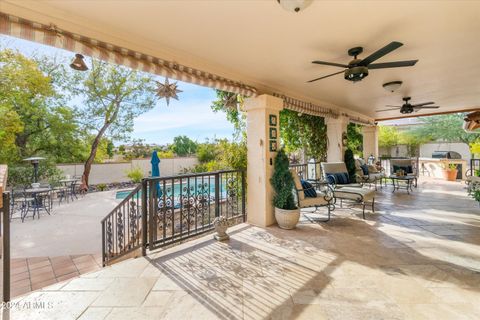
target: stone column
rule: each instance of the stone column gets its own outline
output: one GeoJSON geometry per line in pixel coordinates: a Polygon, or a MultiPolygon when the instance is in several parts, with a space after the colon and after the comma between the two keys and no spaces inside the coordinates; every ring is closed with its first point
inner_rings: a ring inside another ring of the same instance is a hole
{"type": "Polygon", "coordinates": [[[349,122],[348,117],[344,116],[340,116],[336,119],[332,118],[326,118],[327,131],[328,145],[327,158],[327,162],[343,162],[345,146],[343,146],[343,134],[347,132],[347,126],[349,122]]]}
{"type": "Polygon", "coordinates": [[[245,109],[247,112],[247,166],[248,170],[247,175],[247,209],[248,223],[263,227],[275,224],[274,209],[272,202],[273,196],[273,191],[270,183],[270,179],[273,169],[273,163],[276,152],[270,151],[270,132],[271,127],[276,129],[276,146],[279,147],[279,112],[283,107],[283,100],[279,98],[268,95],[261,95],[257,97],[245,99],[245,109]],[[270,116],[276,117],[276,123],[273,125],[270,124],[270,116]]]}
{"type": "Polygon", "coordinates": [[[363,132],[363,156],[366,161],[370,155],[373,155],[377,160],[379,156],[378,139],[378,126],[363,126],[362,130],[363,132]]]}

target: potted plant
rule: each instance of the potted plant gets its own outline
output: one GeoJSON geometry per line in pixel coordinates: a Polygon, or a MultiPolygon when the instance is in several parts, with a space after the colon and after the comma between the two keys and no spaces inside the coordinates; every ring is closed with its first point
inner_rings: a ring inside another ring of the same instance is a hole
{"type": "Polygon", "coordinates": [[[289,160],[282,148],[278,152],[275,158],[275,162],[274,166],[273,175],[270,181],[274,191],[273,203],[275,208],[275,218],[280,228],[285,229],[294,229],[299,220],[300,214],[300,210],[296,205],[293,192],[294,188],[294,181],[289,169],[289,160]]]}
{"type": "Polygon", "coordinates": [[[479,203],[479,207],[480,205],[480,189],[478,189],[474,191],[473,196],[475,200],[479,203]]]}
{"type": "Polygon", "coordinates": [[[442,166],[444,167],[443,171],[443,175],[446,181],[456,181],[457,173],[458,173],[457,166],[456,164],[451,163],[447,165],[442,166]]]}

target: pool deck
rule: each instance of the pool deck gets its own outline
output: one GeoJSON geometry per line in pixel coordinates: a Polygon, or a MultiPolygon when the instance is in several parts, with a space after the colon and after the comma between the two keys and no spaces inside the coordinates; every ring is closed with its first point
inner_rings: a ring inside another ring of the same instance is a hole
{"type": "Polygon", "coordinates": [[[92,254],[101,254],[101,228],[100,221],[121,201],[115,199],[116,190],[88,194],[72,202],[59,204],[56,199],[50,216],[45,212],[41,212],[41,218],[33,220],[30,213],[22,224],[17,213],[11,223],[11,259],[18,258],[49,257],[92,254]]]}

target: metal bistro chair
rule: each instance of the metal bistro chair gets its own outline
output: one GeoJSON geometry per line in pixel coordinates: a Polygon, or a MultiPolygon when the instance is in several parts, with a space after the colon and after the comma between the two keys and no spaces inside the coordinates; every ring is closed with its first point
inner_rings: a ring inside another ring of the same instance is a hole
{"type": "Polygon", "coordinates": [[[24,215],[26,211],[29,206],[34,200],[32,197],[27,197],[26,193],[25,192],[25,188],[14,188],[11,193],[12,197],[11,198],[11,211],[10,218],[11,220],[13,216],[18,210],[20,214],[20,218],[22,218],[22,223],[23,221],[24,215]]]}

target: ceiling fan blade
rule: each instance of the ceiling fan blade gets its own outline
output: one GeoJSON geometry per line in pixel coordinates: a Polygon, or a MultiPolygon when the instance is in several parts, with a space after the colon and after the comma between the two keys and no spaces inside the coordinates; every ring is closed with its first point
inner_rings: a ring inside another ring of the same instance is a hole
{"type": "Polygon", "coordinates": [[[345,72],[344,71],[343,69],[342,71],[338,72],[328,75],[314,79],[307,81],[309,83],[323,79],[329,77],[345,72]]]}
{"type": "Polygon", "coordinates": [[[419,61],[417,60],[406,60],[408,61],[403,61],[389,62],[383,63],[369,64],[368,67],[369,70],[372,69],[395,68],[400,67],[406,67],[413,66],[419,61]]]}
{"type": "Polygon", "coordinates": [[[396,108],[401,108],[402,106],[389,105],[385,105],[385,107],[396,108]]]}
{"type": "Polygon", "coordinates": [[[312,61],[312,63],[316,64],[332,66],[340,67],[344,68],[348,68],[348,65],[336,63],[321,61],[315,60],[317,61],[312,61]]]}
{"type": "Polygon", "coordinates": [[[434,102],[424,102],[426,103],[422,103],[411,105],[414,107],[418,107],[427,105],[434,104],[434,102]]]}
{"type": "Polygon", "coordinates": [[[396,108],[388,109],[379,110],[376,110],[376,112],[383,112],[388,111],[392,111],[402,108],[400,107],[396,108]]]}
{"type": "Polygon", "coordinates": [[[389,44],[378,50],[367,57],[360,62],[359,65],[363,66],[367,66],[373,62],[374,61],[395,50],[403,45],[403,44],[399,42],[394,41],[389,44]]]}
{"type": "Polygon", "coordinates": [[[414,109],[435,109],[440,108],[439,106],[414,106],[414,109]]]}

